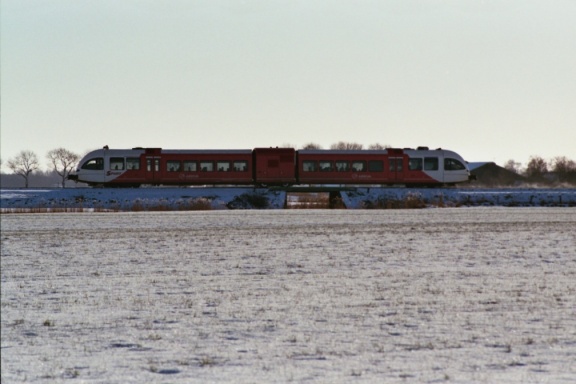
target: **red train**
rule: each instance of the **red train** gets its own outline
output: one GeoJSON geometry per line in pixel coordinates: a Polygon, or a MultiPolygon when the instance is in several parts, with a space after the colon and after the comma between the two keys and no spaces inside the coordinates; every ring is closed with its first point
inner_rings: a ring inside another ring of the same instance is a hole
{"type": "Polygon", "coordinates": [[[68,179],[96,186],[138,187],[143,184],[156,185],[255,185],[259,186],[311,184],[372,184],[400,184],[408,186],[428,186],[451,185],[471,180],[470,172],[466,163],[461,156],[454,152],[442,149],[430,150],[426,147],[413,149],[357,150],[296,150],[292,148],[256,148],[252,150],[164,150],[159,148],[111,149],[105,148],[93,151],[80,160],[77,170],[71,173],[68,179]]]}

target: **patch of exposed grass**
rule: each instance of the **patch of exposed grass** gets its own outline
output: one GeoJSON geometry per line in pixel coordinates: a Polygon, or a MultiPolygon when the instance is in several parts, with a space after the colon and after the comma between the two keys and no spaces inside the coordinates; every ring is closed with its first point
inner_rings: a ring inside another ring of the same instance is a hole
{"type": "Polygon", "coordinates": [[[55,326],[55,322],[52,320],[47,319],[43,322],[43,326],[50,327],[51,327],[55,326]]]}
{"type": "Polygon", "coordinates": [[[237,196],[231,201],[225,205],[230,209],[265,209],[269,207],[269,200],[267,196],[261,194],[253,193],[244,193],[243,195],[237,196]]]}

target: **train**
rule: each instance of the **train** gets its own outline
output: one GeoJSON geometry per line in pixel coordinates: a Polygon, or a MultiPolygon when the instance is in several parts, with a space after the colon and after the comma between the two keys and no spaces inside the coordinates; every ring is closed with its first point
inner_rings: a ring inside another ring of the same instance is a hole
{"type": "Polygon", "coordinates": [[[407,148],[390,148],[379,150],[299,150],[279,147],[227,150],[223,149],[209,150],[169,150],[158,148],[111,149],[105,146],[85,155],[79,162],[77,168],[69,174],[68,179],[94,186],[109,187],[138,187],[142,185],[189,186],[215,185],[272,186],[321,185],[388,185],[419,186],[451,186],[473,180],[466,161],[456,152],[439,148],[431,150],[427,147],[407,148]]]}

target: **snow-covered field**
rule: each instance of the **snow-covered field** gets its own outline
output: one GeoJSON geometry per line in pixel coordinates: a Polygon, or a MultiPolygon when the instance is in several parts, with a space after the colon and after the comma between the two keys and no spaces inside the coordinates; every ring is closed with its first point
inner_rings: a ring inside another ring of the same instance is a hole
{"type": "Polygon", "coordinates": [[[268,201],[268,208],[283,208],[285,194],[278,192],[269,192],[265,189],[257,190],[253,188],[99,188],[69,188],[67,189],[21,189],[12,190],[4,189],[0,190],[0,205],[3,210],[17,209],[56,208],[67,208],[74,209],[130,211],[136,207],[143,210],[157,209],[166,210],[186,210],[199,203],[205,202],[208,209],[221,210],[225,209],[239,197],[247,194],[265,197],[268,201]]]}
{"type": "Polygon", "coordinates": [[[323,382],[573,383],[576,375],[576,208],[460,208],[413,210],[279,210],[46,214],[1,214],[1,383],[92,382],[96,383],[323,382]]]}
{"type": "MultiPolygon", "coordinates": [[[[117,188],[24,189],[0,189],[0,210],[5,211],[66,209],[73,210],[104,210],[123,211],[146,210],[195,210],[202,208],[217,210],[258,208],[281,209],[287,200],[286,191],[249,188],[139,188],[135,189],[117,188]]],[[[427,206],[499,206],[576,207],[576,189],[530,189],[510,188],[506,189],[450,188],[376,188],[360,187],[341,192],[342,201],[346,207],[352,209],[378,207],[400,207],[406,202],[419,202],[427,206]]]]}

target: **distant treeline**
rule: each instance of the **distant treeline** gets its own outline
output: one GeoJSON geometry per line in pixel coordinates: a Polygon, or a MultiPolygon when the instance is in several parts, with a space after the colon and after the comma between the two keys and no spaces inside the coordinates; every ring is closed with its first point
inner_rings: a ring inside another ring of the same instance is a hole
{"type": "MultiPolygon", "coordinates": [[[[55,188],[62,187],[62,179],[60,175],[54,171],[37,171],[32,173],[31,173],[28,179],[28,188],[55,188]]],[[[8,188],[25,188],[23,176],[16,174],[9,174],[2,172],[0,175],[0,187],[5,189],[8,188]]],[[[85,186],[85,184],[76,184],[72,181],[66,181],[65,187],[76,187],[85,186]]]]}
{"type": "Polygon", "coordinates": [[[549,185],[569,184],[576,185],[576,162],[564,156],[558,156],[548,161],[539,156],[531,156],[529,161],[524,168],[521,163],[511,160],[508,161],[503,168],[513,174],[521,176],[525,182],[549,185]]]}

